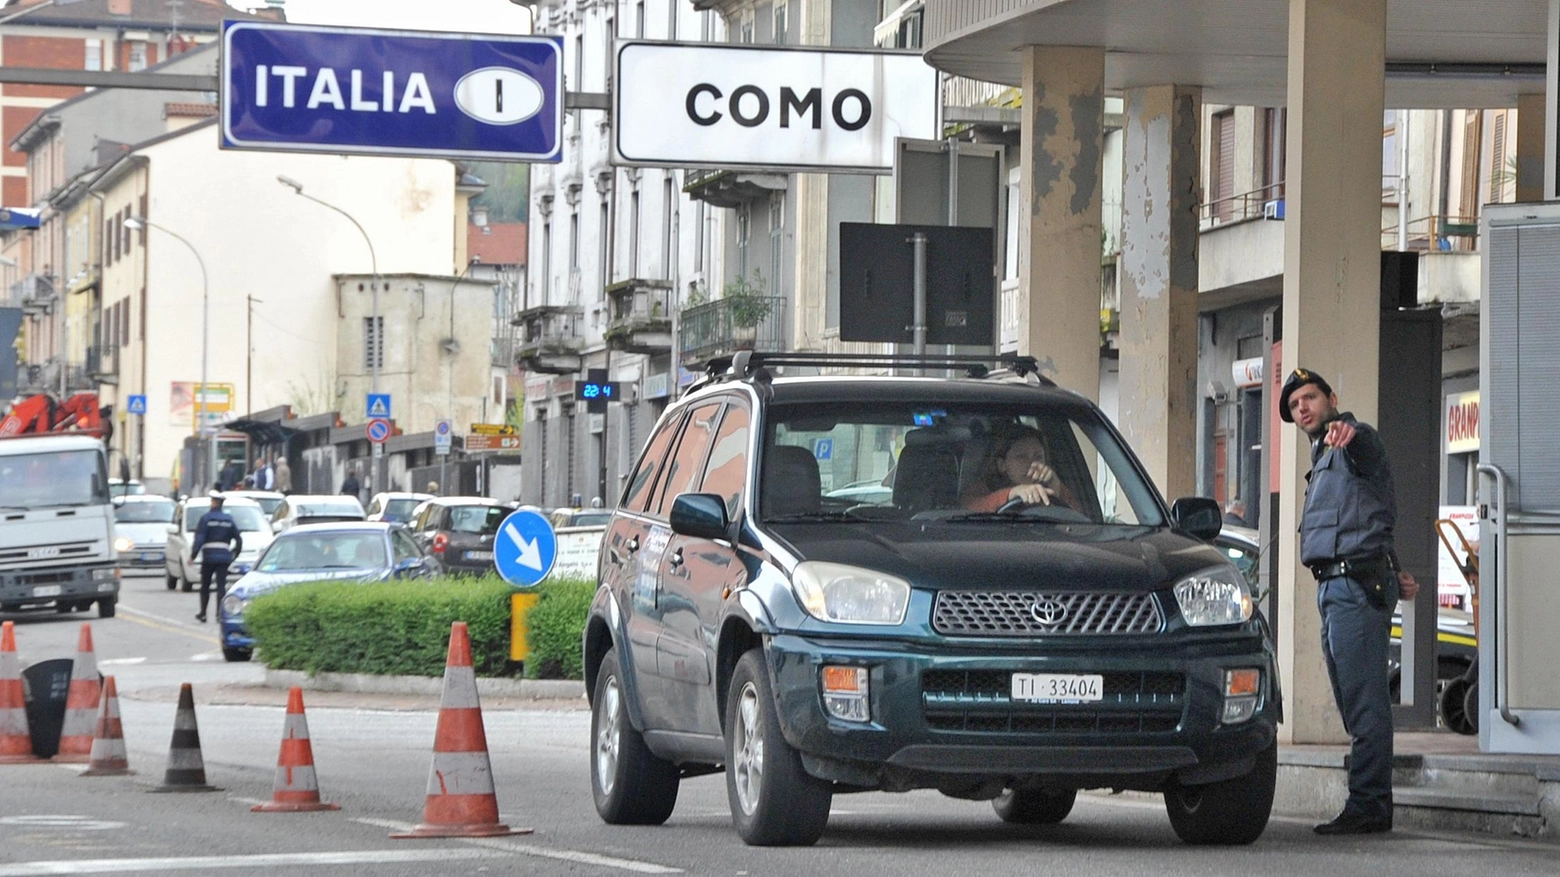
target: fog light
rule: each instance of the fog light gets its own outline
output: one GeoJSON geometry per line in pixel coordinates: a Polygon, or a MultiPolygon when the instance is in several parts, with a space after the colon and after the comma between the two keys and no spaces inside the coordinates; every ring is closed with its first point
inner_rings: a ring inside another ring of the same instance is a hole
{"type": "Polygon", "coordinates": [[[1237,724],[1251,719],[1255,714],[1258,702],[1257,698],[1253,696],[1227,698],[1224,703],[1223,714],[1221,720],[1223,724],[1237,724]]]}
{"type": "Polygon", "coordinates": [[[1225,676],[1225,696],[1229,697],[1258,694],[1261,676],[1260,671],[1252,668],[1227,670],[1225,676]]]}
{"type": "Polygon", "coordinates": [[[831,665],[822,667],[820,679],[821,690],[826,710],[834,717],[849,721],[865,722],[870,720],[869,697],[869,674],[865,667],[831,665]]]}
{"type": "Polygon", "coordinates": [[[93,581],[101,581],[107,579],[113,579],[119,577],[119,571],[116,566],[111,568],[105,568],[93,569],[92,574],[93,581]]]}

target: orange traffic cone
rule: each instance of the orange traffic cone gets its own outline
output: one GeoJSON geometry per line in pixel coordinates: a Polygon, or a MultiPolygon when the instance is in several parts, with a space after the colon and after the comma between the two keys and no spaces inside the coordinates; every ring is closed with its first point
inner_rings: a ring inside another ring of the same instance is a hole
{"type": "Polygon", "coordinates": [[[164,784],[149,790],[155,792],[207,792],[220,790],[207,783],[194,707],[191,683],[183,683],[181,687],[165,776],[164,784]]]}
{"type": "Polygon", "coordinates": [[[115,676],[108,676],[105,680],[101,708],[98,716],[88,769],[79,776],[114,776],[135,774],[129,767],[120,714],[115,676]]]}
{"type": "Polygon", "coordinates": [[[82,623],[77,651],[72,668],[58,750],[53,759],[58,762],[87,762],[90,758],[102,687],[97,669],[90,624],[82,623]]]}
{"type": "Polygon", "coordinates": [[[498,808],[472,661],[467,624],[454,621],[449,644],[442,699],[422,823],[409,832],[390,834],[391,838],[482,837],[532,833],[531,828],[513,829],[498,822],[498,808]]]}
{"type": "Polygon", "coordinates": [[[284,729],[274,784],[273,801],[251,807],[253,812],[297,812],[341,809],[338,804],[321,802],[304,708],[301,687],[292,687],[289,692],[284,729]]]}
{"type": "Polygon", "coordinates": [[[25,707],[25,700],[16,648],[13,621],[4,621],[0,628],[0,764],[35,763],[43,760],[34,754],[25,707]]]}

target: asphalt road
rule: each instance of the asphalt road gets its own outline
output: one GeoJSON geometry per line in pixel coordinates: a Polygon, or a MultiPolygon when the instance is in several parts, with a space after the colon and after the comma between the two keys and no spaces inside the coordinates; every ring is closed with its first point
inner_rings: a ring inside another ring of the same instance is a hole
{"type": "Polygon", "coordinates": [[[823,841],[809,849],[757,849],[744,846],[730,827],[723,776],[685,781],[675,814],[662,828],[604,826],[595,815],[588,786],[588,713],[577,703],[488,702],[483,712],[503,821],[535,834],[488,840],[391,840],[387,833],[420,820],[438,711],[435,698],[306,693],[310,731],[323,796],[343,809],[315,814],[251,814],[250,806],[270,798],[286,693],[260,687],[261,667],[223,662],[210,626],[193,622],[194,597],[164,591],[160,578],[128,581],[117,619],[47,614],[15,617],[24,662],[73,654],[81,620],[91,622],[101,669],[117,678],[130,761],[136,777],[79,778],[79,765],[0,766],[0,875],[139,873],[350,875],[603,874],[960,875],[1022,873],[1152,875],[1156,877],[1312,873],[1402,875],[1555,874],[1560,855],[1554,845],[1404,832],[1361,839],[1318,839],[1305,822],[1277,817],[1253,847],[1209,850],[1185,847],[1175,837],[1156,797],[1089,794],[1060,827],[1016,827],[1000,824],[986,803],[950,800],[933,792],[839,796],[823,841]],[[207,776],[221,792],[152,795],[163,778],[179,682],[193,683],[207,776]]]}

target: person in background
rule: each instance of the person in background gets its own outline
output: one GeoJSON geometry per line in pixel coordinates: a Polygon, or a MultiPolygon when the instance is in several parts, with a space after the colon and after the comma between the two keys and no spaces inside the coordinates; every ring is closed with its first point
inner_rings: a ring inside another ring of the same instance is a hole
{"type": "Polygon", "coordinates": [[[217,585],[217,605],[220,606],[224,597],[229,566],[243,547],[239,529],[233,519],[223,511],[224,497],[215,491],[210,494],[210,510],[201,517],[197,525],[190,554],[201,558],[200,612],[194,617],[201,622],[206,622],[208,605],[213,579],[217,585]]]}
{"type": "Polygon", "coordinates": [[[431,479],[427,484],[425,492],[434,495],[438,495],[439,486],[439,482],[431,479]]]}
{"type": "Polygon", "coordinates": [[[1245,517],[1246,507],[1242,501],[1233,499],[1226,504],[1223,518],[1223,522],[1228,525],[1249,528],[1250,525],[1245,517]]]}
{"type": "Polygon", "coordinates": [[[276,459],[274,467],[274,490],[286,494],[290,494],[292,490],[292,474],[286,456],[281,456],[276,459]]]}
{"type": "Polygon", "coordinates": [[[252,475],[254,489],[268,491],[273,490],[274,478],[274,472],[264,456],[255,458],[255,466],[252,475]]]}
{"type": "Polygon", "coordinates": [[[341,494],[360,498],[361,487],[356,466],[350,467],[340,489],[341,494]]]}
{"type": "Polygon", "coordinates": [[[1322,835],[1368,834],[1392,831],[1393,732],[1388,655],[1392,613],[1399,599],[1412,600],[1419,588],[1413,576],[1399,567],[1393,541],[1396,510],[1394,481],[1385,447],[1376,429],[1337,409],[1337,397],[1325,378],[1299,367],[1286,378],[1279,396],[1279,416],[1302,430],[1311,442],[1311,466],[1299,528],[1299,557],[1316,578],[1323,656],[1343,724],[1351,739],[1347,801],[1337,817],[1313,828],[1322,835]]]}

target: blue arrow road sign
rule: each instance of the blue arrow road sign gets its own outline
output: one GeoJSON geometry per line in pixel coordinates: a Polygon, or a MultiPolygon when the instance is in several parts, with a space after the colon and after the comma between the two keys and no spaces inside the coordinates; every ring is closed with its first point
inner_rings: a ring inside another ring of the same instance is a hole
{"type": "Polygon", "coordinates": [[[368,393],[366,397],[366,417],[371,418],[383,418],[388,419],[392,417],[391,395],[387,393],[368,393]]]}
{"type": "Polygon", "coordinates": [[[147,397],[143,394],[132,394],[128,396],[126,409],[129,414],[144,415],[147,413],[147,397]]]}
{"type": "Polygon", "coordinates": [[[514,586],[530,586],[539,583],[550,571],[557,557],[556,537],[547,519],[538,513],[527,510],[517,510],[504,518],[494,542],[494,560],[500,575],[514,586]]]}
{"type": "Polygon", "coordinates": [[[220,88],[222,144],[226,148],[558,161],[560,157],[563,104],[563,38],[551,36],[510,36],[326,27],[269,22],[225,21],[223,27],[223,66],[220,88]]]}

